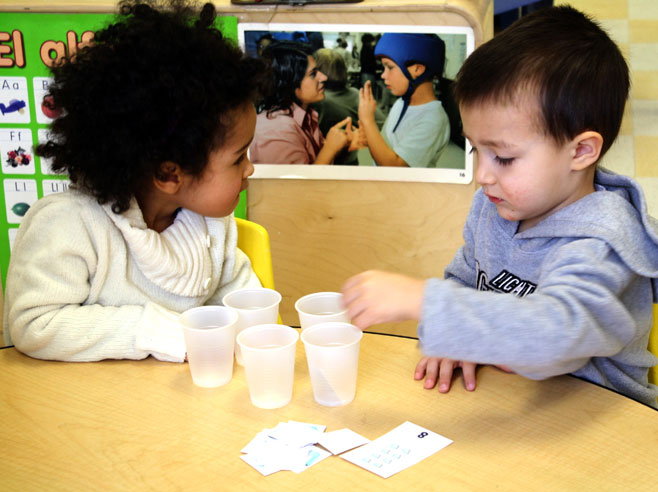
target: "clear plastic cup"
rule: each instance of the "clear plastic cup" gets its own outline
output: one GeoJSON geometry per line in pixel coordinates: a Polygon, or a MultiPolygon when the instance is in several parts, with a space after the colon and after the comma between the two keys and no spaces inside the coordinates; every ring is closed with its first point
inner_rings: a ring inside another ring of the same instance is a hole
{"type": "Polygon", "coordinates": [[[221,386],[229,382],[232,378],[235,332],[238,316],[234,310],[221,306],[200,306],[183,312],[180,317],[186,346],[188,360],[193,382],[198,386],[211,388],[221,386]]]}
{"type": "Polygon", "coordinates": [[[347,315],[347,311],[343,303],[343,295],[335,292],[318,292],[301,297],[295,304],[295,308],[298,312],[301,329],[305,330],[309,327],[319,323],[330,322],[344,322],[349,323],[350,321],[347,315]]]}
{"type": "Polygon", "coordinates": [[[294,329],[288,326],[277,324],[265,324],[247,328],[239,333],[237,337],[237,342],[241,349],[251,401],[257,408],[272,409],[284,406],[291,401],[293,385],[296,344],[300,334],[294,329]]]}
{"type": "MultiPolygon", "coordinates": [[[[280,293],[274,290],[267,288],[244,288],[226,294],[223,298],[223,305],[235,309],[238,313],[238,322],[236,328],[236,337],[243,329],[253,326],[263,324],[277,324],[278,318],[279,306],[282,298],[280,293]]],[[[243,359],[239,345],[235,344],[235,354],[237,363],[243,366],[243,359]]]]}
{"type": "Polygon", "coordinates": [[[327,322],[312,326],[302,332],[301,337],[305,350],[315,401],[326,406],[341,406],[349,403],[355,398],[360,342],[362,335],[362,331],[352,324],[340,322],[327,322]]]}

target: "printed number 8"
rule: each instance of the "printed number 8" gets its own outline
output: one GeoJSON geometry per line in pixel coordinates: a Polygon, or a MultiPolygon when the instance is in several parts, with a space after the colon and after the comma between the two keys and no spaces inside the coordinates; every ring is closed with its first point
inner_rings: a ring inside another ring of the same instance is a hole
{"type": "Polygon", "coordinates": [[[429,434],[426,432],[422,432],[416,437],[421,438],[423,438],[427,436],[429,434]]]}

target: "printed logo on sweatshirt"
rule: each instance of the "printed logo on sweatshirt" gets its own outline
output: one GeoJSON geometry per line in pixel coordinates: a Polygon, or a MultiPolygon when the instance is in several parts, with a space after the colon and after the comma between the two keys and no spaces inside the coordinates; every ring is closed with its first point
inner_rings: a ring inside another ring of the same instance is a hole
{"type": "Polygon", "coordinates": [[[481,291],[493,291],[503,293],[508,293],[520,297],[524,297],[534,292],[538,286],[535,283],[522,279],[506,270],[502,270],[490,282],[486,272],[480,270],[479,262],[476,262],[477,274],[477,289],[481,291]]]}

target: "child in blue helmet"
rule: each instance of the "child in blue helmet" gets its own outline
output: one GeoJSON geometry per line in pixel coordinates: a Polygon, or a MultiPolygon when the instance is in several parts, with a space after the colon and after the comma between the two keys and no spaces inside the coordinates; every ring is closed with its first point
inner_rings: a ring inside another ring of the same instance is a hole
{"type": "Polygon", "coordinates": [[[436,97],[432,82],[433,77],[442,74],[445,60],[445,44],[438,36],[426,34],[385,33],[375,47],[375,56],[382,59],[384,70],[382,77],[386,85],[398,99],[394,104],[380,133],[375,120],[377,102],[373,96],[371,82],[367,82],[360,91],[359,124],[366,136],[370,152],[377,165],[404,167],[435,167],[443,150],[449,141],[450,133],[449,119],[441,103],[436,97]]]}

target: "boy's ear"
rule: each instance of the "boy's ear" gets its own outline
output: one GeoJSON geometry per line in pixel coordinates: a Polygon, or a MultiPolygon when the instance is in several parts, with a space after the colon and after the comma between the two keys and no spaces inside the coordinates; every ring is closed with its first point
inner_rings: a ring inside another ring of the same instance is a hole
{"type": "Polygon", "coordinates": [[[426,69],[425,65],[424,65],[420,63],[414,63],[406,67],[410,75],[415,79],[424,73],[426,69]]]}
{"type": "Polygon", "coordinates": [[[593,131],[585,131],[575,137],[572,141],[574,145],[574,151],[572,163],[572,170],[579,171],[585,169],[598,161],[603,143],[603,138],[600,133],[593,131]]]}
{"type": "Polygon", "coordinates": [[[154,176],[153,179],[154,184],[157,189],[167,194],[175,194],[180,188],[182,184],[182,171],[178,164],[171,161],[166,161],[159,165],[158,170],[154,176]]]}

